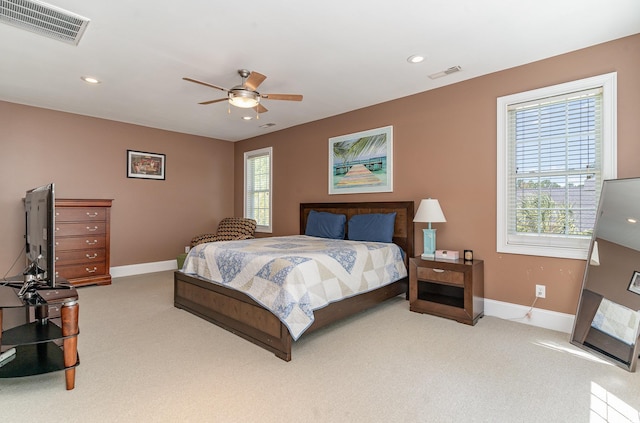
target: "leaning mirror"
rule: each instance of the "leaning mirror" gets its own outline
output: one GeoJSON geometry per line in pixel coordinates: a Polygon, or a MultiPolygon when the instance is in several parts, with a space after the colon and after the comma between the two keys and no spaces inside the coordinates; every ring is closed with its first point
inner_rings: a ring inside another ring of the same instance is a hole
{"type": "Polygon", "coordinates": [[[571,338],[571,343],[615,364],[629,371],[635,371],[638,354],[638,334],[640,320],[640,178],[608,180],[603,183],[598,211],[584,276],[583,284],[571,338]]]}

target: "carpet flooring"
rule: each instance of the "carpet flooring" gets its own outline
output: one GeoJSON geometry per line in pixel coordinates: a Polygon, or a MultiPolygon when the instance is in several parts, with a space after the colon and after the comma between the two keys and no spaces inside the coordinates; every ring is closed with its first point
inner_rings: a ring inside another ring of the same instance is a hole
{"type": "Polygon", "coordinates": [[[268,352],[204,320],[173,307],[173,272],[162,272],[115,279],[112,285],[79,288],[80,320],[79,351],[81,363],[77,370],[75,390],[65,391],[64,372],[14,379],[0,379],[0,419],[4,422],[415,422],[640,422],[640,376],[601,361],[567,342],[570,335],[487,316],[472,327],[434,316],[409,312],[407,303],[401,295],[373,309],[303,337],[293,345],[293,361],[286,363],[268,352]]]}

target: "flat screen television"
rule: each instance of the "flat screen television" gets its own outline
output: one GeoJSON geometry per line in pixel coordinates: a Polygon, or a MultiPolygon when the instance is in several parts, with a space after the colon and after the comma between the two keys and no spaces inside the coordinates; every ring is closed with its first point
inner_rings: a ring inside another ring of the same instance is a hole
{"type": "Polygon", "coordinates": [[[46,185],[27,191],[24,199],[26,227],[25,225],[26,256],[27,266],[24,271],[25,290],[27,285],[43,287],[43,285],[56,288],[55,256],[55,194],[54,183],[46,185]]]}

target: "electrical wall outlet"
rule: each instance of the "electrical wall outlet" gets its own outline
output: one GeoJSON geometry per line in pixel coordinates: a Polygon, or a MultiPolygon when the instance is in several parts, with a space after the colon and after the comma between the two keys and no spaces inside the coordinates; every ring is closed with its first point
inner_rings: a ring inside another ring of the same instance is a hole
{"type": "Polygon", "coordinates": [[[536,285],[536,297],[539,298],[545,298],[546,296],[546,286],[544,285],[536,285]]]}
{"type": "Polygon", "coordinates": [[[185,253],[189,253],[190,249],[190,248],[189,246],[185,246],[184,251],[185,253]]]}

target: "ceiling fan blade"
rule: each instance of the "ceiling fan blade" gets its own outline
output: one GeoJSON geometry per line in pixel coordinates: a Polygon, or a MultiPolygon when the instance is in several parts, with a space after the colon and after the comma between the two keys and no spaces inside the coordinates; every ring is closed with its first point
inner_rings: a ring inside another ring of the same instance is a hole
{"type": "Polygon", "coordinates": [[[182,79],[186,81],[192,82],[223,91],[228,91],[227,89],[205,82],[197,80],[191,78],[183,77],[182,79]]]}
{"type": "Polygon", "coordinates": [[[201,105],[206,105],[228,100],[228,98],[223,98],[219,99],[213,100],[197,103],[201,105]]]}
{"type": "Polygon", "coordinates": [[[246,80],[244,85],[251,90],[255,91],[260,84],[266,79],[266,76],[259,73],[255,71],[252,71],[249,76],[246,80]]]}
{"type": "Polygon", "coordinates": [[[298,101],[302,101],[303,97],[302,95],[292,94],[262,94],[261,97],[266,99],[273,100],[277,100],[298,101]]]}
{"type": "Polygon", "coordinates": [[[259,104],[254,108],[257,112],[258,113],[264,113],[268,111],[263,105],[259,104]]]}

